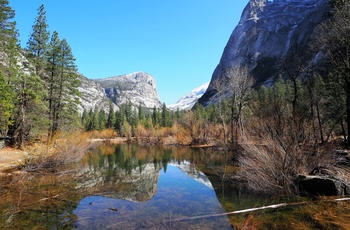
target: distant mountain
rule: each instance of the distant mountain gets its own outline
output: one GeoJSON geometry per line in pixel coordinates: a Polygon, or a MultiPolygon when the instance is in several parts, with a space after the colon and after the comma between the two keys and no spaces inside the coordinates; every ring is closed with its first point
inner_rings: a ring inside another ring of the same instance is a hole
{"type": "MultiPolygon", "coordinates": [[[[80,113],[82,113],[84,109],[88,111],[92,108],[94,110],[96,106],[100,109],[104,109],[105,111],[109,111],[109,105],[111,101],[106,95],[105,93],[105,89],[102,87],[100,83],[93,80],[87,78],[81,75],[79,79],[81,83],[78,89],[80,93],[80,100],[81,104],[78,108],[80,113]]],[[[117,105],[113,103],[114,107],[114,111],[118,110],[118,106],[117,105]]]]}
{"type": "Polygon", "coordinates": [[[162,104],[157,93],[156,82],[153,76],[144,72],[137,72],[129,74],[117,76],[108,78],[95,80],[97,82],[104,88],[106,96],[110,99],[117,105],[123,104],[129,102],[137,106],[140,104],[144,107],[151,108],[155,107],[160,108],[162,104]]]}
{"type": "MultiPolygon", "coordinates": [[[[81,103],[78,106],[78,111],[80,114],[85,110],[95,109],[95,107],[108,111],[111,101],[115,112],[118,110],[120,105],[125,103],[130,102],[136,106],[140,105],[146,108],[153,109],[154,107],[159,108],[162,106],[157,91],[156,82],[153,76],[144,72],[136,72],[134,73],[111,77],[102,79],[90,79],[78,73],[80,82],[78,89],[80,94],[79,98],[81,103]]],[[[22,51],[18,58],[17,64],[22,73],[27,75],[34,74],[34,65],[25,56],[25,51],[22,51]]],[[[6,57],[5,52],[0,52],[0,65],[6,65],[2,62],[6,57]]]]}
{"type": "Polygon", "coordinates": [[[101,79],[92,80],[81,76],[81,83],[79,90],[81,95],[80,99],[82,104],[79,109],[80,113],[84,109],[89,110],[90,108],[94,109],[95,107],[102,108],[106,111],[108,111],[110,102],[113,101],[114,110],[117,110],[120,105],[130,102],[136,106],[140,105],[146,108],[154,108],[152,107],[160,108],[162,104],[160,101],[157,91],[156,84],[154,77],[149,74],[142,72],[136,72],[129,74],[123,75],[101,79]]]}
{"type": "Polygon", "coordinates": [[[325,15],[329,8],[329,0],[250,0],[244,10],[239,23],[234,29],[225,48],[220,61],[212,76],[211,82],[206,93],[197,101],[201,104],[205,106],[216,102],[215,95],[221,91],[226,89],[217,83],[225,84],[225,80],[235,78],[232,73],[235,68],[247,67],[252,77],[255,78],[257,85],[268,85],[273,84],[280,75],[286,76],[286,69],[293,74],[300,67],[300,63],[306,67],[319,64],[317,63],[318,51],[312,51],[308,48],[313,34],[314,28],[325,20],[325,15]]]}
{"type": "Polygon", "coordinates": [[[201,86],[193,90],[182,97],[178,100],[176,104],[169,105],[168,108],[174,111],[178,110],[176,109],[183,110],[188,110],[192,109],[192,108],[199,98],[204,94],[207,89],[209,85],[209,81],[201,86]]]}

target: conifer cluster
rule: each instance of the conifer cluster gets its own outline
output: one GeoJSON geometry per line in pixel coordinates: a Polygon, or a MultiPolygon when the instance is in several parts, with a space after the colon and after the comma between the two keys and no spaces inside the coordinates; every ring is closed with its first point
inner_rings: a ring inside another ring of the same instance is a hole
{"type": "Polygon", "coordinates": [[[35,19],[29,40],[25,49],[21,48],[18,43],[18,33],[14,19],[15,13],[9,5],[8,0],[0,0],[0,89],[1,93],[0,98],[0,136],[7,136],[12,138],[13,142],[20,146],[27,141],[37,138],[41,135],[48,135],[49,138],[58,131],[64,131],[77,126],[78,119],[77,106],[79,102],[77,88],[79,84],[77,70],[71,48],[65,39],[60,39],[58,34],[55,30],[50,36],[44,5],[41,5],[38,10],[38,15],[35,19]]]}

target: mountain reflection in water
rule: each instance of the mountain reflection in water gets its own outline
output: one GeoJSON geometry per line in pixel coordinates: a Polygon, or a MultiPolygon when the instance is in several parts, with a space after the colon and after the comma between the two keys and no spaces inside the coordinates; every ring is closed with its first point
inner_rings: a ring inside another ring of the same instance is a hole
{"type": "Polygon", "coordinates": [[[80,179],[77,184],[77,188],[90,190],[90,194],[95,194],[83,198],[74,212],[77,217],[76,228],[83,229],[109,228],[114,229],[169,229],[174,228],[189,229],[232,229],[227,216],[194,220],[175,221],[180,218],[221,213],[225,212],[217,198],[211,183],[204,173],[197,170],[191,162],[191,156],[184,156],[187,154],[173,155],[171,150],[148,149],[127,145],[112,146],[102,147],[87,160],[79,175],[80,179]],[[114,148],[114,153],[110,148],[114,148]],[[106,156],[105,151],[109,152],[106,156]]]}

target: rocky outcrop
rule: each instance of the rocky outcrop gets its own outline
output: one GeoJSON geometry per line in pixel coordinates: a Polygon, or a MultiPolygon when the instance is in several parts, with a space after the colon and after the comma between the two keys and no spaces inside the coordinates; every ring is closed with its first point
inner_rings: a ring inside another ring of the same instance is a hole
{"type": "MultiPolygon", "coordinates": [[[[109,111],[109,105],[111,101],[105,94],[105,91],[103,87],[97,82],[93,80],[91,80],[81,75],[79,79],[81,83],[78,89],[80,93],[80,100],[81,104],[78,107],[79,113],[82,113],[84,109],[88,111],[91,109],[94,110],[96,106],[100,109],[104,109],[105,111],[109,111]]],[[[118,109],[117,105],[113,103],[112,106],[114,106],[114,112],[118,109]]]]}
{"type": "Polygon", "coordinates": [[[160,108],[162,104],[157,93],[156,84],[154,77],[144,72],[138,72],[129,74],[102,79],[92,80],[80,75],[80,79],[81,83],[79,88],[81,105],[79,107],[79,111],[81,114],[84,109],[88,110],[92,108],[93,110],[97,105],[98,109],[104,109],[107,113],[111,101],[114,108],[114,111],[118,110],[120,105],[130,102],[136,106],[140,105],[146,108],[160,108]]]}
{"type": "Polygon", "coordinates": [[[106,96],[113,101],[116,105],[124,104],[130,102],[136,106],[140,105],[147,108],[154,108],[152,107],[160,108],[162,104],[159,99],[156,86],[156,82],[153,76],[143,72],[136,72],[130,74],[113,77],[103,79],[95,80],[103,87],[105,91],[106,96]]]}
{"type": "Polygon", "coordinates": [[[209,105],[218,91],[218,87],[213,83],[218,79],[223,81],[226,78],[234,78],[231,73],[233,69],[245,66],[249,69],[251,74],[256,80],[256,85],[266,84],[270,84],[274,82],[283,69],[288,68],[291,72],[297,63],[296,56],[302,61],[304,65],[308,65],[316,56],[317,52],[311,53],[307,50],[313,32],[316,25],[320,24],[325,18],[324,16],[328,9],[328,0],[276,0],[272,1],[260,0],[250,0],[243,12],[240,22],[234,30],[225,48],[221,59],[212,76],[211,82],[206,92],[198,101],[203,105],[209,105]]]}
{"type": "Polygon", "coordinates": [[[299,176],[298,181],[299,189],[302,195],[319,195],[330,196],[349,195],[350,193],[350,185],[345,182],[339,179],[328,176],[299,176]]]}

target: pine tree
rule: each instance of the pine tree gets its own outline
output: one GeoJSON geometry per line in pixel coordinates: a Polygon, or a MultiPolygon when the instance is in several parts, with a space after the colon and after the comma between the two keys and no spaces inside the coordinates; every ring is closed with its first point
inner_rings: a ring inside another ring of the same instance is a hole
{"type": "Polygon", "coordinates": [[[15,109],[16,95],[14,90],[15,86],[14,81],[17,76],[18,72],[17,59],[19,55],[19,50],[17,44],[17,38],[18,34],[16,28],[16,24],[13,20],[15,13],[9,5],[8,0],[0,0],[0,135],[7,135],[9,130],[9,126],[14,123],[15,115],[15,109]]]}
{"type": "Polygon", "coordinates": [[[50,132],[53,132],[53,125],[55,114],[55,104],[57,103],[58,99],[57,91],[59,87],[59,78],[61,54],[60,45],[61,42],[57,32],[55,31],[54,31],[51,37],[51,39],[45,54],[46,69],[45,69],[47,76],[47,88],[48,92],[47,97],[49,109],[49,119],[52,123],[50,132]]]}
{"type": "Polygon", "coordinates": [[[99,124],[98,126],[100,131],[106,129],[107,119],[105,111],[102,109],[101,108],[98,112],[98,118],[99,124]]]}
{"type": "Polygon", "coordinates": [[[162,106],[161,117],[161,126],[166,127],[171,127],[172,125],[171,116],[170,118],[170,113],[167,108],[165,103],[164,102],[162,106]]]}
{"type": "Polygon", "coordinates": [[[55,110],[55,115],[54,120],[57,125],[54,125],[53,131],[59,130],[58,123],[61,127],[61,129],[65,128],[74,128],[78,121],[78,106],[80,102],[79,99],[79,93],[78,88],[80,84],[79,77],[76,66],[75,61],[71,48],[66,39],[63,39],[60,44],[61,51],[60,70],[58,81],[59,83],[58,95],[58,99],[55,110]]]}
{"type": "Polygon", "coordinates": [[[145,120],[145,116],[144,109],[141,104],[141,102],[138,107],[138,119],[140,122],[144,122],[145,120]]]}
{"type": "Polygon", "coordinates": [[[35,21],[32,27],[32,30],[27,46],[29,53],[29,58],[34,62],[36,74],[41,77],[44,78],[44,73],[43,73],[45,62],[44,63],[45,58],[44,58],[47,47],[47,42],[48,44],[50,34],[48,30],[48,26],[46,16],[46,12],[43,4],[38,9],[38,15],[35,19],[35,21]]]}
{"type": "Polygon", "coordinates": [[[49,133],[51,135],[55,133],[59,128],[64,129],[69,129],[71,124],[77,124],[78,120],[77,106],[79,102],[78,97],[79,93],[78,91],[79,81],[74,57],[69,45],[65,39],[61,40],[60,39],[56,30],[52,35],[46,54],[46,70],[49,82],[47,82],[48,90],[49,118],[51,122],[49,133]]]}
{"type": "Polygon", "coordinates": [[[16,80],[16,88],[17,102],[16,107],[18,110],[18,115],[14,127],[15,127],[13,135],[15,137],[17,137],[17,145],[22,146],[26,140],[27,141],[43,133],[48,122],[45,116],[41,116],[47,111],[47,108],[43,101],[44,95],[44,84],[42,80],[35,74],[18,73],[19,74],[16,80]]]}
{"type": "Polygon", "coordinates": [[[13,113],[14,107],[13,99],[14,97],[13,92],[9,85],[7,83],[4,76],[0,70],[0,121],[0,136],[5,135],[7,135],[9,125],[11,124],[11,117],[13,113]]]}
{"type": "Polygon", "coordinates": [[[114,123],[115,125],[116,119],[116,118],[112,102],[110,102],[109,105],[109,110],[108,114],[106,127],[109,129],[113,128],[114,123]]]}
{"type": "Polygon", "coordinates": [[[0,52],[6,52],[5,47],[9,40],[10,39],[14,37],[13,30],[15,26],[15,22],[12,21],[13,17],[14,19],[15,14],[14,10],[9,6],[9,4],[8,0],[0,0],[0,52]]]}
{"type": "Polygon", "coordinates": [[[125,105],[121,105],[119,111],[116,112],[116,119],[115,128],[119,135],[120,136],[124,136],[125,133],[123,132],[125,131],[124,126],[127,123],[125,113],[125,105]]]}

